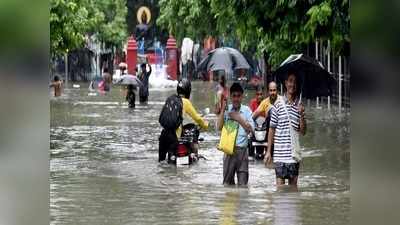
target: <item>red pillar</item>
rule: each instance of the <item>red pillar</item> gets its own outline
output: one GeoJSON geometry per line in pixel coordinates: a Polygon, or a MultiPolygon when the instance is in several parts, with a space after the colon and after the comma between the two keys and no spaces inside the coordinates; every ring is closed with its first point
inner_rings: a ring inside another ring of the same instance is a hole
{"type": "Polygon", "coordinates": [[[128,74],[130,74],[135,75],[136,73],[137,55],[137,49],[138,49],[136,41],[134,37],[132,36],[130,36],[129,40],[128,38],[127,51],[126,59],[128,74]]]}
{"type": "Polygon", "coordinates": [[[176,80],[177,80],[177,71],[178,61],[176,41],[173,37],[174,36],[170,35],[168,40],[167,41],[166,49],[167,51],[167,63],[168,67],[167,68],[167,74],[169,75],[171,79],[176,80]]]}

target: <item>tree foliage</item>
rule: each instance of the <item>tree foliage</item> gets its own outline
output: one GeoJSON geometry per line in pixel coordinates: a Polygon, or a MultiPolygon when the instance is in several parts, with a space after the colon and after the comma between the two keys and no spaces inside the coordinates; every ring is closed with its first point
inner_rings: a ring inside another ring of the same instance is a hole
{"type": "Polygon", "coordinates": [[[160,11],[160,15],[157,20],[157,24],[170,32],[179,42],[185,37],[189,37],[195,40],[200,40],[210,35],[217,35],[216,22],[215,16],[210,10],[210,0],[159,0],[160,11]]]}
{"type": "Polygon", "coordinates": [[[350,42],[349,31],[350,22],[349,13],[349,0],[343,0],[161,0],[159,24],[167,28],[179,39],[185,36],[202,38],[206,35],[229,37],[238,39],[242,50],[256,49],[259,55],[266,53],[270,64],[276,66],[289,55],[301,51],[306,46],[316,40],[331,40],[334,53],[338,54],[343,52],[345,44],[350,42]]]}
{"type": "Polygon", "coordinates": [[[87,36],[90,35],[96,35],[97,39],[104,43],[119,47],[121,47],[127,36],[125,19],[127,10],[125,6],[125,0],[50,0],[50,48],[53,55],[61,54],[65,52],[83,47],[87,36]]]}

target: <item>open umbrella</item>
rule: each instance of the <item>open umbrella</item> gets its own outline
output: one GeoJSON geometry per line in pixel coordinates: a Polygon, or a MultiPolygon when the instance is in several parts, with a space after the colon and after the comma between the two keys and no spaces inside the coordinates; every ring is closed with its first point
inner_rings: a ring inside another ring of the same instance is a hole
{"type": "Polygon", "coordinates": [[[213,50],[209,52],[205,58],[198,64],[197,70],[200,71],[205,71],[205,72],[209,71],[224,70],[228,72],[232,70],[241,69],[249,69],[250,66],[245,57],[237,50],[233,48],[227,47],[221,47],[213,50]]]}
{"type": "Polygon", "coordinates": [[[129,75],[123,75],[116,80],[115,84],[124,85],[128,85],[141,86],[143,85],[139,78],[137,76],[128,74],[129,75]]]}
{"type": "Polygon", "coordinates": [[[297,79],[298,89],[301,93],[302,96],[309,99],[321,96],[328,96],[332,95],[332,91],[334,86],[336,82],[332,75],[324,68],[322,64],[315,59],[310,57],[303,54],[295,54],[290,56],[282,62],[279,68],[275,72],[276,79],[283,84],[290,72],[291,73],[295,74],[297,79]]]}

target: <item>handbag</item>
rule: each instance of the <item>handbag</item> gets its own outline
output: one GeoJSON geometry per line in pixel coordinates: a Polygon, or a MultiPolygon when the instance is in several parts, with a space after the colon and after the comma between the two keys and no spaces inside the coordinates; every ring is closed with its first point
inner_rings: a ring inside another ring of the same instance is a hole
{"type": "Polygon", "coordinates": [[[228,155],[232,155],[233,154],[237,136],[238,132],[238,128],[239,126],[238,122],[234,121],[235,120],[227,119],[229,120],[225,121],[221,132],[220,142],[219,143],[217,149],[223,152],[228,155]]]}
{"type": "Polygon", "coordinates": [[[302,153],[300,144],[299,139],[299,135],[298,131],[295,130],[292,124],[292,122],[290,118],[289,113],[286,106],[285,102],[281,99],[282,102],[289,121],[290,123],[290,128],[291,144],[292,148],[291,155],[293,159],[297,162],[301,161],[302,157],[302,153]]]}

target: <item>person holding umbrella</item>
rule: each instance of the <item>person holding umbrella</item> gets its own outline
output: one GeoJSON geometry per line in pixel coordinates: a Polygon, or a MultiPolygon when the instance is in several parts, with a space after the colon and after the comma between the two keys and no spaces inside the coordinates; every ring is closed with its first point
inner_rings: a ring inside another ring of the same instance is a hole
{"type": "Polygon", "coordinates": [[[297,137],[298,141],[298,134],[306,135],[306,124],[304,107],[300,101],[296,74],[290,70],[284,82],[285,88],[285,92],[283,96],[278,98],[271,110],[271,115],[270,126],[268,134],[268,147],[264,161],[266,164],[270,164],[272,160],[272,144],[274,144],[273,158],[273,162],[275,166],[276,180],[276,184],[278,188],[285,185],[285,179],[288,179],[288,184],[297,190],[297,185],[300,165],[298,160],[293,157],[294,148],[296,147],[292,137],[297,137]]]}
{"type": "Polygon", "coordinates": [[[122,76],[116,80],[115,84],[127,86],[126,101],[128,101],[130,109],[131,108],[135,108],[135,98],[136,94],[137,86],[142,87],[143,85],[139,78],[138,77],[134,75],[127,74],[122,76]]]}
{"type": "Polygon", "coordinates": [[[220,71],[224,71],[227,79],[232,78],[232,72],[238,70],[239,76],[243,76],[247,70],[251,69],[250,65],[242,53],[236,49],[227,47],[221,47],[213,50],[208,53],[201,61],[197,66],[197,72],[203,72],[208,73],[209,71],[213,72],[220,71]]]}

